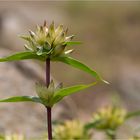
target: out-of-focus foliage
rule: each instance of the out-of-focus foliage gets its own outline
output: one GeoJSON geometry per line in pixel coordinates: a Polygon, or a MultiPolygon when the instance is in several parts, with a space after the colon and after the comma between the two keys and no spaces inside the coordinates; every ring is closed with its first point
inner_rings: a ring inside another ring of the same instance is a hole
{"type": "Polygon", "coordinates": [[[111,106],[106,106],[108,107],[104,107],[96,111],[93,115],[92,121],[91,122],[86,124],[85,127],[85,128],[88,132],[90,129],[94,129],[100,131],[105,132],[105,133],[108,137],[108,138],[112,140],[116,139],[117,136],[116,135],[119,128],[121,126],[125,123],[128,119],[133,118],[140,115],[139,111],[131,112],[127,112],[126,109],[125,109],[121,107],[111,106]]]}
{"type": "MultiPolygon", "coordinates": [[[[82,121],[76,120],[68,120],[61,123],[58,120],[58,123],[54,124],[53,129],[53,139],[56,140],[79,140],[83,139],[90,140],[94,140],[94,136],[96,132],[95,130],[97,129],[99,131],[103,132],[109,139],[113,140],[117,140],[118,138],[117,134],[116,136],[119,127],[124,124],[124,123],[128,118],[126,117],[130,114],[135,114],[131,112],[127,112],[124,108],[112,106],[107,106],[109,107],[104,107],[98,110],[93,114],[92,118],[92,122],[83,123],[82,121]]],[[[39,138],[32,138],[28,139],[24,137],[26,136],[15,134],[10,134],[12,135],[8,135],[0,136],[0,140],[39,140],[37,139],[43,140],[47,140],[47,135],[45,135],[39,138]]],[[[140,140],[140,137],[135,135],[133,136],[129,136],[131,137],[127,140],[140,140]]],[[[131,118],[132,118],[140,114],[137,114],[130,117],[131,118]]]]}

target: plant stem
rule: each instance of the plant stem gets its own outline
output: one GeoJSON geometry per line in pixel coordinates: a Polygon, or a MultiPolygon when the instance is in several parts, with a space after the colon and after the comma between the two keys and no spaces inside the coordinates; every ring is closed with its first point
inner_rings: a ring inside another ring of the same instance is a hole
{"type": "Polygon", "coordinates": [[[51,115],[51,107],[46,107],[47,109],[47,121],[48,125],[47,123],[48,127],[48,140],[52,140],[52,128],[51,115]]]}
{"type": "MultiPolygon", "coordinates": [[[[52,140],[52,127],[51,114],[51,107],[47,107],[46,105],[47,113],[47,122],[48,136],[48,140],[52,140]]],[[[48,87],[50,83],[50,59],[46,59],[46,86],[48,87]]]]}
{"type": "Polygon", "coordinates": [[[110,140],[116,140],[116,136],[115,135],[111,135],[109,136],[110,140]]]}
{"type": "Polygon", "coordinates": [[[110,140],[116,140],[116,136],[115,132],[112,133],[106,132],[107,135],[110,140]]]}
{"type": "Polygon", "coordinates": [[[46,86],[48,87],[50,83],[50,59],[46,59],[46,86]]]}

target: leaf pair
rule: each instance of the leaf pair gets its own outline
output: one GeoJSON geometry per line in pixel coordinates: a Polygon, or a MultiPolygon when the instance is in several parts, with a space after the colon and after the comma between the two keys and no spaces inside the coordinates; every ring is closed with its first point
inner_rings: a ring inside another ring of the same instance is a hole
{"type": "MultiPolygon", "coordinates": [[[[76,68],[81,70],[91,75],[96,78],[97,81],[101,81],[107,83],[108,83],[108,82],[102,79],[98,73],[90,68],[84,64],[75,59],[72,58],[64,55],[64,56],[55,57],[51,59],[53,61],[57,61],[62,62],[76,68]]],[[[40,56],[32,52],[26,51],[28,52],[20,52],[3,58],[0,58],[0,62],[15,61],[30,59],[35,59],[37,60],[44,61],[47,59],[42,56],[40,56]]]]}
{"type": "MultiPolygon", "coordinates": [[[[52,99],[52,103],[54,104],[51,104],[51,106],[57,103],[58,102],[64,98],[64,97],[75,93],[88,88],[96,84],[96,82],[93,82],[95,83],[84,85],[78,85],[65,88],[63,88],[55,92],[53,97],[52,99]]],[[[42,101],[40,97],[28,96],[14,96],[16,97],[12,97],[5,99],[0,100],[0,102],[29,102],[29,101],[31,102],[40,103],[46,106],[47,104],[48,106],[47,102],[45,103],[46,102],[42,101]]]]}
{"type": "MultiPolygon", "coordinates": [[[[48,106],[51,106],[58,102],[59,101],[64,98],[64,97],[79,91],[87,88],[94,85],[99,81],[105,82],[108,83],[102,79],[97,72],[93,70],[84,64],[80,62],[79,61],[72,58],[64,55],[64,56],[55,57],[51,59],[51,61],[55,61],[62,62],[76,68],[81,70],[91,75],[96,78],[97,82],[91,83],[93,84],[83,85],[78,85],[70,87],[64,88],[61,89],[56,92],[55,93],[53,97],[52,103],[48,106]]],[[[43,56],[40,56],[32,52],[28,52],[28,51],[26,52],[21,52],[2,58],[0,58],[0,62],[15,61],[30,59],[34,59],[42,61],[46,61],[45,60],[43,56]]],[[[13,97],[6,99],[0,100],[0,102],[15,102],[30,101],[45,104],[43,105],[48,105],[48,102],[46,103],[39,98],[38,97],[26,96],[16,96],[18,97],[13,97]]]]}
{"type": "Polygon", "coordinates": [[[0,101],[1,102],[11,102],[30,101],[44,104],[46,106],[52,106],[59,101],[64,98],[64,97],[79,91],[90,87],[94,85],[99,81],[107,83],[106,81],[102,79],[98,73],[79,61],[72,58],[67,55],[73,51],[71,50],[65,50],[65,47],[71,45],[77,45],[81,43],[79,42],[72,42],[73,35],[66,37],[67,31],[65,31],[62,25],[58,26],[58,28],[55,28],[54,23],[54,21],[48,28],[45,21],[43,26],[37,26],[37,28],[35,32],[29,31],[30,36],[22,36],[22,38],[28,42],[28,46],[26,43],[25,48],[29,51],[21,52],[2,58],[0,58],[0,62],[15,61],[25,60],[30,59],[34,59],[42,61],[47,61],[45,60],[49,58],[51,61],[55,61],[62,62],[76,68],[85,72],[91,75],[95,78],[96,78],[96,82],[86,85],[78,85],[70,87],[60,89],[57,91],[52,91],[48,88],[40,87],[38,86],[37,92],[39,97],[23,96],[19,97],[12,97],[7,99],[1,100],[0,101]]]}

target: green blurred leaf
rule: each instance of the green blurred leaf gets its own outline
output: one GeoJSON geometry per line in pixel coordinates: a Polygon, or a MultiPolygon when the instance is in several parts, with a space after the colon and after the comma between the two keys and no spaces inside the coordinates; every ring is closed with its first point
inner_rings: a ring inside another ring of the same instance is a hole
{"type": "Polygon", "coordinates": [[[84,64],[75,59],[71,58],[72,57],[61,56],[59,57],[52,58],[52,61],[59,61],[67,64],[74,67],[84,71],[90,74],[94,77],[97,79],[95,80],[102,81],[108,84],[108,82],[102,79],[97,72],[93,70],[84,64]]]}
{"type": "Polygon", "coordinates": [[[87,131],[91,129],[96,128],[96,126],[102,121],[98,120],[100,121],[96,121],[85,124],[84,129],[85,127],[86,132],[87,131]]]}
{"type": "Polygon", "coordinates": [[[85,89],[90,87],[96,84],[98,82],[94,82],[94,83],[86,85],[78,85],[70,87],[64,88],[59,90],[54,94],[53,101],[55,103],[59,101],[66,96],[73,94],[76,92],[78,92],[85,89]]]}
{"type": "Polygon", "coordinates": [[[135,112],[131,112],[127,113],[126,118],[127,119],[129,119],[135,117],[140,116],[140,111],[133,111],[135,112]]]}
{"type": "Polygon", "coordinates": [[[108,129],[104,132],[106,132],[106,134],[110,139],[111,140],[116,140],[117,139],[116,136],[116,130],[110,129],[108,129]]]}
{"type": "Polygon", "coordinates": [[[29,101],[39,103],[43,104],[42,103],[39,97],[29,96],[13,96],[15,97],[11,97],[4,99],[0,99],[0,102],[25,102],[29,101]]]}
{"type": "Polygon", "coordinates": [[[64,43],[67,45],[78,45],[83,43],[79,42],[76,42],[71,41],[64,43]]]}
{"type": "Polygon", "coordinates": [[[35,59],[42,60],[44,59],[40,56],[39,56],[32,52],[18,52],[18,53],[8,56],[1,58],[0,57],[0,62],[12,61],[16,61],[28,59],[35,59]]]}

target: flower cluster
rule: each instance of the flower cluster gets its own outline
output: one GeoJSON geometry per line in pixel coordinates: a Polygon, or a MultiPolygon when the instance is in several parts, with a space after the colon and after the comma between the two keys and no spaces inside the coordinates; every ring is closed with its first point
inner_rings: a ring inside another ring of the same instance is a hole
{"type": "Polygon", "coordinates": [[[46,58],[50,57],[49,58],[72,52],[72,50],[68,50],[66,51],[65,49],[68,44],[68,42],[70,42],[74,36],[75,35],[68,36],[67,38],[67,30],[64,30],[63,25],[60,25],[56,28],[55,29],[54,22],[48,27],[45,21],[43,26],[38,26],[37,24],[36,30],[35,32],[31,31],[29,31],[29,36],[21,36],[21,38],[22,38],[28,42],[28,43],[24,45],[27,50],[35,53],[40,56],[45,56],[46,58]]]}
{"type": "Polygon", "coordinates": [[[69,140],[79,140],[84,139],[89,140],[90,137],[89,134],[85,133],[84,129],[84,125],[80,122],[76,120],[71,120],[73,121],[68,121],[64,122],[64,124],[59,125],[54,128],[54,139],[59,140],[64,140],[62,139],[69,140]]]}
{"type": "Polygon", "coordinates": [[[6,134],[5,136],[1,136],[0,139],[1,140],[25,140],[25,137],[21,134],[6,134]]]}
{"type": "Polygon", "coordinates": [[[133,137],[128,140],[140,140],[140,137],[136,136],[133,137]]]}
{"type": "Polygon", "coordinates": [[[107,106],[109,107],[102,108],[96,113],[93,114],[93,121],[96,122],[97,122],[96,127],[97,129],[108,130],[114,130],[118,128],[125,120],[126,114],[126,110],[125,110],[121,108],[112,106],[107,106]]]}

